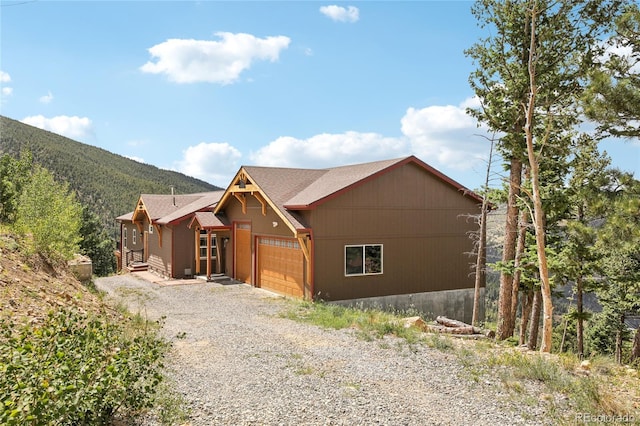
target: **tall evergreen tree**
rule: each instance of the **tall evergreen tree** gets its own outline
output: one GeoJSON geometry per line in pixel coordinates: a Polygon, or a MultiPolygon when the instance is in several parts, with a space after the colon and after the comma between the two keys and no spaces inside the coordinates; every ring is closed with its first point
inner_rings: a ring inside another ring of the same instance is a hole
{"type": "Polygon", "coordinates": [[[599,122],[599,129],[603,135],[610,135],[633,138],[640,138],[640,8],[637,4],[633,3],[626,6],[623,13],[615,20],[615,35],[603,45],[600,58],[601,66],[592,67],[590,86],[584,97],[585,114],[591,119],[599,122]]]}
{"type": "Polygon", "coordinates": [[[115,272],[115,259],[114,255],[115,245],[97,215],[85,206],[82,211],[82,220],[80,232],[82,238],[79,244],[81,253],[89,257],[92,261],[93,273],[99,276],[105,276],[115,272]]]}
{"type": "Polygon", "coordinates": [[[598,264],[599,254],[595,247],[598,236],[600,222],[605,218],[610,209],[610,204],[607,200],[611,179],[609,171],[610,159],[598,151],[597,142],[584,134],[571,163],[571,176],[566,189],[569,209],[562,225],[563,239],[556,244],[558,258],[553,272],[556,279],[564,284],[573,282],[576,308],[572,316],[576,321],[577,352],[581,357],[584,353],[584,323],[589,317],[589,313],[584,311],[583,297],[585,292],[592,291],[600,275],[598,264]]]}
{"type": "MultiPolygon", "coordinates": [[[[581,84],[590,63],[592,48],[612,13],[616,10],[615,1],[527,0],[478,0],[473,10],[481,25],[491,27],[495,35],[481,41],[466,52],[477,62],[477,69],[470,77],[471,84],[481,101],[482,108],[470,112],[492,129],[504,134],[498,148],[510,165],[510,195],[505,229],[506,233],[503,264],[514,260],[517,237],[518,209],[512,201],[521,189],[521,176],[522,164],[526,159],[529,167],[531,191],[528,195],[531,201],[532,223],[536,232],[537,246],[544,311],[544,322],[542,351],[549,351],[551,347],[552,307],[545,246],[546,233],[542,178],[549,158],[555,157],[555,161],[562,162],[563,152],[568,153],[568,141],[572,140],[571,129],[579,123],[577,98],[581,93],[581,84]]],[[[502,273],[501,282],[497,338],[503,339],[512,335],[515,322],[515,313],[512,307],[513,287],[512,277],[502,273]]]]}
{"type": "MultiPolygon", "coordinates": [[[[640,311],[640,182],[628,175],[621,174],[618,194],[613,204],[601,231],[601,237],[597,243],[597,248],[601,257],[600,262],[605,282],[597,290],[600,302],[613,320],[610,326],[615,332],[615,352],[617,361],[622,362],[622,342],[626,329],[624,320],[629,313],[640,311]]],[[[640,357],[640,353],[634,351],[630,358],[635,359],[640,357]]],[[[636,333],[636,339],[639,339],[640,329],[636,333]]]]}

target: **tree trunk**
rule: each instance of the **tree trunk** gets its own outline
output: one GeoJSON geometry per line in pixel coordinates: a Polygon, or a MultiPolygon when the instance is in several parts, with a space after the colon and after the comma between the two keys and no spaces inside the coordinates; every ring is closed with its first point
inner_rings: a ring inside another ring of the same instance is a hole
{"type": "Polygon", "coordinates": [[[478,250],[475,269],[474,297],[471,326],[476,326],[478,321],[479,311],[480,288],[485,281],[486,257],[487,209],[488,205],[487,194],[493,153],[494,141],[492,138],[485,181],[483,198],[481,207],[480,222],[480,234],[478,244],[478,250]]]}
{"type": "Polygon", "coordinates": [[[620,317],[620,321],[617,327],[615,347],[615,359],[618,364],[622,364],[622,352],[623,336],[623,332],[625,325],[624,323],[625,317],[624,313],[620,317]]]}
{"type": "Polygon", "coordinates": [[[541,196],[539,178],[539,161],[534,149],[534,138],[533,134],[535,103],[537,91],[536,74],[536,22],[538,17],[537,2],[532,2],[533,7],[531,11],[531,36],[529,56],[529,71],[530,87],[529,100],[526,109],[526,118],[525,130],[527,146],[527,153],[530,169],[534,216],[533,221],[535,232],[543,307],[543,331],[540,352],[551,353],[553,324],[553,308],[551,290],[546,253],[544,213],[541,196]]]}
{"type": "MultiPolygon", "coordinates": [[[[517,202],[520,192],[522,173],[522,163],[520,159],[515,157],[510,159],[510,170],[509,189],[505,228],[505,232],[502,258],[502,262],[506,264],[515,260],[517,238],[518,234],[518,225],[519,209],[517,202]]],[[[500,284],[496,339],[500,340],[504,340],[512,336],[514,327],[511,323],[512,315],[512,311],[513,275],[507,272],[502,272],[500,278],[500,284]]]]}
{"type": "Polygon", "coordinates": [[[637,360],[640,360],[640,329],[639,327],[636,331],[632,349],[631,354],[631,362],[633,362],[637,360]]]}
{"type": "Polygon", "coordinates": [[[576,330],[577,336],[577,352],[580,359],[582,359],[584,355],[584,343],[583,338],[584,334],[583,303],[583,279],[581,275],[579,275],[576,280],[576,298],[577,320],[576,330]]]}
{"type": "MultiPolygon", "coordinates": [[[[520,287],[521,278],[522,274],[521,271],[522,257],[525,249],[528,220],[528,215],[526,210],[522,210],[520,215],[516,251],[514,262],[514,274],[512,286],[512,300],[510,326],[514,327],[511,333],[512,335],[515,330],[515,325],[517,318],[518,294],[520,287]]],[[[525,168],[524,173],[524,180],[528,179],[528,169],[525,168]]]]}
{"type": "Polygon", "coordinates": [[[527,328],[529,324],[530,315],[531,315],[534,293],[530,290],[522,294],[522,314],[520,326],[519,345],[524,345],[526,341],[527,328]]]}
{"type": "Polygon", "coordinates": [[[538,335],[540,318],[541,310],[541,306],[542,298],[540,290],[536,290],[533,299],[530,324],[529,331],[529,336],[527,346],[530,350],[535,350],[537,347],[538,335]]]}

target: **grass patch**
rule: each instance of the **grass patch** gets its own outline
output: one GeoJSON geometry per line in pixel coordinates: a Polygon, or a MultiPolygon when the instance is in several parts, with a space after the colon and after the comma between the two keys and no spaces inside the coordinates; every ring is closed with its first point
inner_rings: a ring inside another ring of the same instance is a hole
{"type": "Polygon", "coordinates": [[[161,425],[166,426],[186,424],[190,413],[188,407],[188,405],[184,397],[173,389],[173,384],[169,381],[163,381],[160,385],[156,393],[156,396],[154,402],[156,416],[161,425]]]}
{"type": "Polygon", "coordinates": [[[426,337],[425,342],[429,347],[442,351],[446,351],[453,350],[454,346],[452,342],[450,337],[441,335],[436,333],[437,334],[431,334],[426,337]]]}
{"type": "Polygon", "coordinates": [[[550,412],[561,420],[570,420],[571,413],[600,413],[610,415],[619,415],[630,414],[630,408],[605,385],[611,381],[610,371],[603,367],[596,368],[601,372],[591,370],[589,375],[575,374],[576,369],[580,362],[576,356],[564,354],[560,356],[523,352],[506,348],[497,347],[495,351],[475,352],[476,357],[473,361],[468,357],[462,362],[466,369],[476,376],[480,372],[493,375],[498,374],[507,390],[517,394],[524,394],[527,383],[541,385],[543,389],[539,399],[546,401],[550,412]]]}
{"type": "Polygon", "coordinates": [[[401,315],[374,309],[361,309],[318,302],[293,302],[290,308],[281,314],[282,317],[297,321],[309,323],[328,329],[338,329],[353,328],[357,330],[357,336],[363,340],[370,341],[381,338],[387,335],[393,335],[406,340],[409,343],[417,343],[421,338],[421,332],[414,328],[404,326],[401,315]]]}
{"type": "MultiPolygon", "coordinates": [[[[280,317],[312,324],[329,329],[353,328],[358,338],[368,341],[378,341],[382,348],[391,348],[390,342],[380,339],[386,335],[393,335],[406,340],[411,348],[422,345],[444,352],[454,352],[463,369],[461,374],[475,384],[497,379],[497,384],[503,386],[509,397],[524,405],[535,406],[544,405],[545,412],[555,424],[573,423],[577,413],[595,413],[612,416],[632,416],[637,420],[640,416],[638,409],[632,407],[632,401],[638,394],[630,389],[638,389],[639,382],[635,369],[617,366],[610,358],[592,358],[589,374],[576,372],[581,361],[577,356],[569,354],[548,355],[532,352],[523,352],[513,347],[515,340],[497,343],[491,339],[471,340],[458,340],[447,335],[437,334],[425,334],[415,328],[405,328],[402,319],[409,316],[372,309],[361,309],[331,304],[293,301],[280,317]]],[[[308,374],[302,370],[297,374],[308,374]]],[[[351,388],[345,383],[346,390],[351,388]]]]}

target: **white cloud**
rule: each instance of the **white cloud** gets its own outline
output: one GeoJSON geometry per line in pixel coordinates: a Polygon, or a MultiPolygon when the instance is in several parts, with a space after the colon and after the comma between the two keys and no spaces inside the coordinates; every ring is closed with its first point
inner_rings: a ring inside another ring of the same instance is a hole
{"type": "Polygon", "coordinates": [[[92,121],[87,117],[67,116],[58,116],[51,118],[47,118],[41,115],[29,116],[20,121],[24,123],[46,130],[77,140],[93,135],[92,121]]]}
{"type": "Polygon", "coordinates": [[[188,147],[183,153],[183,159],[173,164],[176,170],[187,175],[195,177],[217,185],[225,187],[236,172],[239,167],[238,161],[242,157],[239,150],[227,143],[203,143],[197,145],[188,147]]]}
{"type": "Polygon", "coordinates": [[[379,134],[350,131],[336,134],[319,134],[306,139],[284,136],[278,138],[250,155],[251,161],[255,164],[266,166],[321,168],[401,157],[413,154],[437,168],[447,168],[461,170],[469,170],[483,162],[488,155],[489,143],[478,134],[487,135],[486,129],[478,128],[476,119],[467,115],[465,111],[467,107],[478,106],[478,99],[468,98],[459,105],[431,106],[420,109],[409,108],[401,121],[401,136],[387,137],[379,134]]]}
{"type": "Polygon", "coordinates": [[[351,23],[359,21],[359,9],[353,6],[349,6],[346,8],[340,6],[334,5],[320,7],[320,12],[334,21],[339,22],[349,22],[351,23]]]}
{"type": "Polygon", "coordinates": [[[129,159],[133,160],[140,163],[145,163],[145,160],[143,158],[135,156],[131,156],[125,155],[124,157],[128,158],[129,159]]]}
{"type": "Polygon", "coordinates": [[[39,101],[42,103],[46,104],[50,103],[53,99],[53,96],[51,92],[52,91],[48,91],[47,95],[44,95],[39,98],[39,101]]]}
{"type": "Polygon", "coordinates": [[[477,128],[477,121],[465,112],[466,107],[477,105],[477,100],[471,98],[464,101],[458,106],[449,105],[443,106],[431,106],[420,109],[408,108],[406,114],[401,120],[402,133],[411,141],[412,150],[416,155],[429,163],[441,165],[461,170],[471,169],[486,158],[488,153],[488,145],[485,139],[478,135],[487,136],[486,128],[477,128]]]}
{"type": "Polygon", "coordinates": [[[299,139],[287,136],[280,137],[251,155],[252,161],[256,164],[266,166],[295,167],[324,168],[344,164],[351,164],[400,157],[408,154],[410,147],[408,141],[404,138],[385,137],[376,133],[364,133],[350,131],[340,134],[320,134],[307,139],[299,139]]]}
{"type": "MultiPolygon", "coordinates": [[[[11,78],[9,74],[1,70],[0,71],[0,83],[4,84],[10,82],[11,78]]],[[[5,86],[1,89],[0,93],[5,97],[11,96],[13,92],[13,88],[5,86]]]]}
{"type": "Polygon", "coordinates": [[[284,36],[275,36],[260,38],[244,33],[217,32],[216,36],[220,37],[220,41],[197,40],[191,39],[171,39],[151,47],[147,50],[156,61],[149,61],[140,68],[142,72],[157,74],[166,74],[170,80],[179,83],[209,82],[213,83],[230,84],[236,81],[242,72],[250,67],[255,60],[268,60],[272,62],[278,60],[280,52],[288,47],[290,39],[284,36]]]}
{"type": "Polygon", "coordinates": [[[617,57],[627,62],[630,67],[629,72],[636,74],[640,73],[640,52],[635,52],[631,46],[622,44],[620,40],[611,39],[601,44],[604,49],[603,55],[598,59],[603,63],[609,60],[613,57],[617,57]]]}

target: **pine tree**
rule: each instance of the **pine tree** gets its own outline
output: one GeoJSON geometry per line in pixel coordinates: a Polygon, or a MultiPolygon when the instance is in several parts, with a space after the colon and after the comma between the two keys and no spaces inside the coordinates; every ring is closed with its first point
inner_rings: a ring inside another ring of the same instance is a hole
{"type": "MultiPolygon", "coordinates": [[[[536,236],[539,272],[544,310],[544,322],[542,351],[551,351],[552,316],[551,287],[546,255],[546,220],[544,184],[545,171],[554,168],[547,163],[551,160],[557,164],[562,164],[564,155],[568,155],[572,129],[580,122],[577,101],[582,92],[582,82],[591,63],[591,47],[616,9],[617,1],[523,0],[502,1],[492,0],[479,0],[472,10],[482,26],[490,26],[495,35],[479,42],[466,52],[477,62],[477,70],[470,76],[470,82],[481,102],[481,108],[471,113],[494,130],[503,133],[498,149],[509,164],[510,175],[508,208],[503,263],[507,264],[515,258],[518,227],[518,209],[514,201],[522,189],[521,175],[523,161],[527,162],[530,175],[530,197],[532,223],[536,236]]],[[[512,275],[502,272],[501,281],[497,338],[503,339],[513,335],[515,316],[512,301],[514,293],[512,275]]]]}
{"type": "Polygon", "coordinates": [[[605,44],[599,60],[602,66],[593,67],[591,71],[589,90],[584,94],[583,103],[586,115],[599,123],[599,129],[602,134],[633,138],[640,138],[640,71],[640,7],[636,3],[631,3],[624,8],[624,12],[615,21],[615,35],[605,44]],[[621,53],[616,54],[614,50],[621,53]]]}

